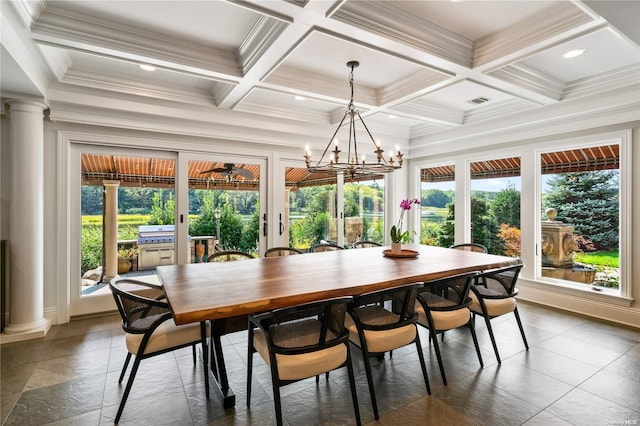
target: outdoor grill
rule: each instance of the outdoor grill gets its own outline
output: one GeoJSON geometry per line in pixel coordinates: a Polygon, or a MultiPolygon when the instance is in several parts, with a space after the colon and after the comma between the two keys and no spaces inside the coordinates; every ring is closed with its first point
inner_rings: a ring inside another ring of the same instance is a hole
{"type": "Polygon", "coordinates": [[[138,237],[138,269],[151,269],[157,266],[174,264],[175,254],[175,247],[174,243],[175,239],[174,229],[174,225],[146,225],[144,226],[139,226],[138,237]]]}

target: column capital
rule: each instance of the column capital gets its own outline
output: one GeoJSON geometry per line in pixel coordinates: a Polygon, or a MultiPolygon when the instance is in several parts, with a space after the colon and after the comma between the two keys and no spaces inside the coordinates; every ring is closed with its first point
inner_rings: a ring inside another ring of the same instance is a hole
{"type": "Polygon", "coordinates": [[[103,184],[106,188],[108,186],[119,187],[121,183],[119,180],[103,180],[103,184]]]}
{"type": "Polygon", "coordinates": [[[9,114],[13,111],[32,112],[42,112],[49,107],[41,98],[27,98],[10,98],[4,99],[4,103],[8,104],[10,107],[9,114]]]}

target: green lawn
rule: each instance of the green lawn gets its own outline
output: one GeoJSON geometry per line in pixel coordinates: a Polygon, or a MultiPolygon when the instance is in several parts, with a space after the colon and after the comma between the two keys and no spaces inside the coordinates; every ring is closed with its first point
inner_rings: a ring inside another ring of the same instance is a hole
{"type": "Polygon", "coordinates": [[[581,263],[588,264],[596,266],[602,266],[614,268],[619,268],[619,254],[617,250],[613,251],[606,251],[590,253],[576,253],[575,257],[575,261],[581,263]]]}

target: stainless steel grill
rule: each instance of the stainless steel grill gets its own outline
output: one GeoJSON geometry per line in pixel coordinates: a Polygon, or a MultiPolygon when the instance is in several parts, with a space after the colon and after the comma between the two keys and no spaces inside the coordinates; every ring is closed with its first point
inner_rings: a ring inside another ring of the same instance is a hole
{"type": "Polygon", "coordinates": [[[151,269],[157,266],[175,264],[175,240],[174,225],[146,225],[144,226],[139,226],[138,239],[138,269],[151,269]]]}

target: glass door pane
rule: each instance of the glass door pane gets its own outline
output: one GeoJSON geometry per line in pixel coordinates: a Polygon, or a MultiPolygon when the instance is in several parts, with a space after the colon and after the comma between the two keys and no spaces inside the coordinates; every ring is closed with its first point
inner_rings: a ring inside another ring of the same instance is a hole
{"type": "Polygon", "coordinates": [[[380,175],[377,179],[365,180],[358,182],[346,182],[348,177],[345,177],[344,192],[344,226],[345,246],[352,247],[353,243],[357,241],[371,241],[384,244],[384,176],[380,175]]]}
{"type": "Polygon", "coordinates": [[[434,167],[421,168],[421,210],[420,243],[440,247],[449,247],[454,244],[455,234],[454,222],[455,218],[455,166],[452,164],[434,167]]]}
{"type": "Polygon", "coordinates": [[[155,266],[175,263],[174,207],[175,189],[175,160],[170,153],[148,155],[139,150],[118,150],[115,154],[113,148],[78,146],[74,147],[74,158],[79,169],[79,212],[80,218],[79,242],[77,246],[72,244],[72,252],[77,249],[77,257],[72,255],[72,270],[78,271],[78,285],[72,284],[71,315],[91,313],[113,308],[113,300],[107,284],[115,276],[135,276],[155,282],[155,266]]]}
{"type": "Polygon", "coordinates": [[[242,251],[258,257],[260,249],[261,220],[260,213],[260,165],[242,162],[228,162],[197,160],[188,160],[189,178],[189,215],[190,263],[206,262],[208,257],[216,251],[227,250],[242,251]]]}
{"type": "Polygon", "coordinates": [[[289,242],[290,247],[306,250],[311,246],[323,242],[337,242],[337,203],[336,194],[337,180],[336,176],[320,174],[319,173],[309,174],[306,167],[285,167],[285,200],[288,200],[288,209],[284,212],[289,215],[281,220],[282,228],[288,228],[289,242]]]}

